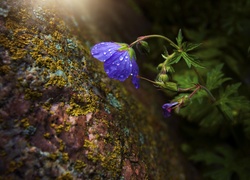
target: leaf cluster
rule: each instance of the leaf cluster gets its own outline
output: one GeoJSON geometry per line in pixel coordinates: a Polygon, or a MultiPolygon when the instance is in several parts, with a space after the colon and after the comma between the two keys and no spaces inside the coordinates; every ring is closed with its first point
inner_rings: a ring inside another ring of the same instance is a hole
{"type": "MultiPolygon", "coordinates": [[[[190,69],[193,66],[199,68],[204,68],[200,63],[198,57],[189,53],[191,51],[200,46],[202,44],[196,44],[185,42],[183,42],[183,38],[181,30],[180,29],[177,38],[176,38],[178,49],[174,50],[174,53],[170,56],[163,56],[163,57],[167,62],[168,60],[167,64],[170,65],[177,63],[178,63],[182,58],[190,69]]],[[[173,44],[171,45],[175,47],[173,44]]]]}

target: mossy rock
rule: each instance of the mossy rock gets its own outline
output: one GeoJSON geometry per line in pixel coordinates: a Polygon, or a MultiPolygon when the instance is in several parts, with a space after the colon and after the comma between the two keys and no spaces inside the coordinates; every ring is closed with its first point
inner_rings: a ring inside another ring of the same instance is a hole
{"type": "Polygon", "coordinates": [[[0,1],[0,22],[1,26],[0,33],[0,84],[1,88],[0,97],[0,169],[1,179],[135,179],[185,179],[185,173],[180,156],[169,136],[167,125],[157,116],[152,115],[148,109],[136,98],[131,96],[131,92],[122,83],[109,79],[104,72],[101,64],[90,56],[90,47],[98,39],[106,39],[105,34],[92,25],[83,23],[78,26],[76,22],[79,17],[73,14],[69,16],[65,15],[65,5],[59,6],[58,2],[32,0],[18,1],[0,1]]]}

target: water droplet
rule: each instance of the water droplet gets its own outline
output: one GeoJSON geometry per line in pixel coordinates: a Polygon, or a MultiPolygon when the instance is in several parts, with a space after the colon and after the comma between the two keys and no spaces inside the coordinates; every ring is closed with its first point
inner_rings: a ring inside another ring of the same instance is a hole
{"type": "Polygon", "coordinates": [[[119,66],[121,64],[117,63],[116,65],[119,66]]]}
{"type": "Polygon", "coordinates": [[[130,64],[130,67],[132,67],[132,64],[130,64]]]}
{"type": "Polygon", "coordinates": [[[104,55],[106,55],[106,52],[103,52],[104,55]]]}
{"type": "Polygon", "coordinates": [[[124,59],[121,55],[119,59],[121,61],[124,59]]]}
{"type": "Polygon", "coordinates": [[[129,74],[132,76],[133,76],[133,73],[129,74]]]}

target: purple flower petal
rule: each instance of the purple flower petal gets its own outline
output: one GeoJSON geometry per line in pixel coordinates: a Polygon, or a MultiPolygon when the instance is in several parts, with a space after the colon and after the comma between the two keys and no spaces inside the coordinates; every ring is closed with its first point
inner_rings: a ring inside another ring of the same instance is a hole
{"type": "Polygon", "coordinates": [[[171,116],[172,107],[178,104],[178,102],[174,102],[172,103],[166,103],[162,106],[164,117],[166,118],[171,116]]]}
{"type": "Polygon", "coordinates": [[[110,78],[116,79],[120,81],[123,81],[128,78],[132,70],[132,64],[130,58],[129,60],[129,56],[128,51],[117,51],[108,59],[104,62],[104,69],[107,74],[110,78]]]}
{"type": "Polygon", "coordinates": [[[120,81],[126,80],[131,74],[132,78],[132,82],[136,88],[139,88],[139,80],[137,76],[138,76],[139,70],[138,66],[136,62],[136,58],[134,50],[127,44],[123,43],[107,42],[103,42],[97,44],[92,47],[91,52],[92,56],[102,62],[104,62],[104,69],[107,74],[110,78],[116,79],[120,81]]]}
{"type": "Polygon", "coordinates": [[[132,78],[132,82],[134,85],[137,90],[139,87],[139,78],[137,77],[139,73],[139,68],[135,60],[133,58],[132,61],[132,73],[131,71],[132,78]]]}
{"type": "Polygon", "coordinates": [[[95,45],[91,48],[91,53],[93,57],[94,57],[102,62],[104,62],[112,56],[120,47],[121,46],[117,43],[111,42],[101,42],[103,43],[99,43],[95,45]]]}

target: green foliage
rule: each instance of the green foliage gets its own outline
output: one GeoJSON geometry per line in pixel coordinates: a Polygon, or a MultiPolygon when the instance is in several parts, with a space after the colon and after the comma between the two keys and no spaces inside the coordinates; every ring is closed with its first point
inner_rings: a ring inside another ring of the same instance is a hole
{"type": "Polygon", "coordinates": [[[228,146],[218,146],[210,150],[204,150],[196,152],[196,153],[189,158],[195,162],[201,162],[205,164],[205,165],[209,167],[210,171],[204,174],[205,177],[208,177],[215,180],[228,180],[232,179],[239,178],[243,180],[247,180],[248,179],[250,175],[249,158],[245,158],[243,152],[243,154],[239,151],[235,150],[228,146]]]}
{"type": "MultiPolygon", "coordinates": [[[[179,1],[172,0],[164,1],[156,1],[144,0],[141,5],[147,16],[153,24],[153,32],[159,34],[165,35],[173,40],[177,30],[180,26],[183,32],[179,31],[176,41],[178,49],[172,43],[173,51],[162,56],[167,63],[160,63],[158,69],[161,74],[163,66],[165,70],[169,67],[174,68],[169,79],[177,83],[179,88],[187,89],[196,84],[200,84],[206,87],[208,91],[204,89],[199,89],[183,107],[178,109],[179,115],[184,118],[179,122],[183,140],[188,147],[188,155],[197,167],[203,174],[206,179],[226,179],[230,180],[239,179],[249,179],[250,155],[250,105],[249,96],[250,85],[249,80],[250,44],[249,40],[250,24],[250,0],[245,0],[197,1],[199,0],[179,1]],[[200,42],[203,44],[195,43],[194,44],[183,42],[185,38],[190,42],[200,42]],[[215,97],[215,101],[210,97],[210,92],[215,97]],[[202,60],[202,64],[198,59],[202,60]]],[[[157,48],[166,44],[157,41],[158,45],[151,46],[152,58],[155,61],[162,58],[155,55],[161,53],[163,49],[157,48]]],[[[176,101],[190,96],[190,92],[178,92],[172,101],[176,101]]],[[[166,100],[168,100],[169,94],[167,94],[166,100]]]]}
{"type": "MultiPolygon", "coordinates": [[[[174,50],[174,52],[172,56],[163,56],[163,58],[167,61],[169,65],[176,63],[177,63],[182,59],[184,59],[188,67],[191,68],[191,66],[197,67],[200,68],[205,68],[201,65],[200,64],[198,58],[194,55],[187,53],[188,52],[192,50],[193,50],[199,46],[201,45],[199,44],[195,44],[186,42],[182,42],[183,40],[183,38],[181,30],[180,29],[178,35],[176,39],[178,47],[178,49],[176,50],[174,50]]],[[[171,43],[169,44],[175,47],[175,45],[171,43]]]]}
{"type": "Polygon", "coordinates": [[[223,83],[231,79],[232,78],[223,78],[224,75],[221,70],[222,70],[223,66],[223,64],[219,64],[221,65],[217,65],[213,70],[212,68],[211,72],[208,72],[207,77],[206,86],[210,91],[217,88],[223,83]]]}

